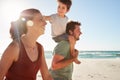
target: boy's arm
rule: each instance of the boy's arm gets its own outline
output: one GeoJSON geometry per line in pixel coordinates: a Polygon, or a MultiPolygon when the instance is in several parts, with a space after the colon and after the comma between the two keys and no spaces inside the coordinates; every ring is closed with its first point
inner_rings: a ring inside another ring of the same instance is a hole
{"type": "Polygon", "coordinates": [[[43,16],[44,20],[46,21],[50,21],[51,17],[49,16],[43,16]]]}

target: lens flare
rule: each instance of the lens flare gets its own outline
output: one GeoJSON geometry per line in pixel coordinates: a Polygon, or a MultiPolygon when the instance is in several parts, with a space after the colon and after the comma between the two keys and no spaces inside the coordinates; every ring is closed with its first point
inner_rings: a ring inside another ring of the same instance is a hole
{"type": "Polygon", "coordinates": [[[33,21],[29,20],[28,22],[27,20],[27,26],[33,26],[34,22],[33,24],[33,21]]]}

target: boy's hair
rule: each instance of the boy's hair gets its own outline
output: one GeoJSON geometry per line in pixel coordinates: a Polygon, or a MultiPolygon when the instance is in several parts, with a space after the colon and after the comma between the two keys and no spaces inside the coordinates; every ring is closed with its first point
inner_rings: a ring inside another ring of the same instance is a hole
{"type": "Polygon", "coordinates": [[[66,5],[67,6],[67,10],[69,10],[72,4],[72,1],[70,0],[58,0],[58,2],[60,2],[66,5]]]}
{"type": "Polygon", "coordinates": [[[77,25],[81,26],[81,23],[79,22],[73,21],[71,21],[67,23],[66,28],[66,32],[69,36],[70,34],[69,30],[70,31],[71,30],[73,32],[75,28],[76,24],[77,25]]]}

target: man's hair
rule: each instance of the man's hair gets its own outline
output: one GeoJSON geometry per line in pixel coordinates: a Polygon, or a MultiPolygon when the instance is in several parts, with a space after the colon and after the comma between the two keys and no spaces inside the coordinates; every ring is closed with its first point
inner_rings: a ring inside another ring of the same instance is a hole
{"type": "Polygon", "coordinates": [[[66,28],[66,32],[69,36],[70,35],[70,31],[69,33],[70,29],[72,31],[74,31],[76,25],[82,26],[81,25],[81,23],[76,21],[71,21],[67,23],[66,28]]]}
{"type": "Polygon", "coordinates": [[[72,4],[72,1],[70,0],[58,0],[58,2],[60,2],[66,5],[67,6],[67,10],[69,10],[72,4]]]}

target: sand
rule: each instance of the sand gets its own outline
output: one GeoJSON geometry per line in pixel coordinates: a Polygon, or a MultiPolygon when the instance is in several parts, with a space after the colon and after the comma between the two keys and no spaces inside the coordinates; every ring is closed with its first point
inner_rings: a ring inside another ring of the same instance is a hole
{"type": "MultiPolygon", "coordinates": [[[[80,63],[79,65],[74,63],[74,69],[73,76],[73,80],[120,80],[120,59],[78,59],[81,61],[81,65],[80,63]]],[[[51,61],[51,59],[46,59],[48,67],[50,67],[51,61]]],[[[41,77],[41,76],[38,72],[37,80],[42,80],[41,77]]]]}

